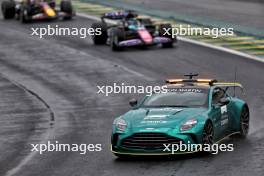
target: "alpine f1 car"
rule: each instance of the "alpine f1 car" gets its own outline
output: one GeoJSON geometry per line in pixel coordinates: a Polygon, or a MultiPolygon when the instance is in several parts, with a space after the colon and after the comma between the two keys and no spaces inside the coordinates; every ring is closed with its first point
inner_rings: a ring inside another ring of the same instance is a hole
{"type": "Polygon", "coordinates": [[[173,43],[176,42],[176,38],[169,35],[164,31],[170,31],[172,27],[171,24],[164,24],[156,25],[148,18],[139,18],[135,12],[129,11],[122,11],[118,12],[105,13],[101,18],[101,22],[92,24],[92,28],[97,29],[101,29],[101,35],[95,35],[92,37],[94,45],[98,45],[109,44],[113,51],[117,51],[121,50],[126,47],[139,46],[145,46],[161,44],[163,47],[168,48],[173,47],[173,43]],[[112,24],[105,22],[111,20],[112,24]]]}
{"type": "Polygon", "coordinates": [[[180,151],[173,153],[164,150],[166,146],[174,144],[198,144],[202,145],[206,144],[211,145],[215,144],[225,138],[235,134],[243,139],[247,136],[249,129],[249,108],[246,102],[234,95],[229,94],[235,89],[243,90],[242,84],[238,83],[217,82],[217,80],[203,79],[193,79],[193,75],[187,75],[191,77],[184,79],[175,79],[167,80],[166,91],[161,93],[155,93],[150,96],[146,96],[142,101],[138,102],[135,99],[130,102],[132,109],[114,120],[112,132],[111,147],[113,153],[118,157],[136,155],[163,155],[176,154],[193,153],[194,151],[190,152],[186,151],[180,151]]]}
{"type": "Polygon", "coordinates": [[[55,0],[4,0],[1,6],[4,19],[11,19],[15,18],[19,20],[23,23],[29,22],[33,20],[55,19],[60,18],[67,19],[71,19],[75,14],[72,4],[70,0],[61,0],[59,9],[56,8],[56,4],[55,0]]]}

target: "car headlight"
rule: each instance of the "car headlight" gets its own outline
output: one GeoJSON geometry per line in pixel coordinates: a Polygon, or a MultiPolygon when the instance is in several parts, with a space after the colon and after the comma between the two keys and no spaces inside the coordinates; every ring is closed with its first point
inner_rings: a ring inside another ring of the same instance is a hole
{"type": "Polygon", "coordinates": [[[183,124],[182,124],[180,129],[181,131],[185,131],[190,129],[197,124],[197,120],[195,119],[191,119],[187,121],[183,124]]]}
{"type": "Polygon", "coordinates": [[[114,124],[118,130],[123,132],[124,131],[126,130],[127,126],[127,125],[126,121],[120,118],[116,119],[116,121],[115,119],[114,124]]]}

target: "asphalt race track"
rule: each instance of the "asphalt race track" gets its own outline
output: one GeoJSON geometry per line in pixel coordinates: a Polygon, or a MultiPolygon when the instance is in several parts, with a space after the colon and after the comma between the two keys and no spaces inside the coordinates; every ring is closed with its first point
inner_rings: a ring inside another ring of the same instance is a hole
{"type": "Polygon", "coordinates": [[[264,122],[263,118],[264,110],[264,64],[219,51],[181,42],[173,49],[162,49],[158,47],[146,49],[130,49],[126,51],[114,53],[106,46],[93,46],[90,38],[82,39],[75,37],[49,37],[45,39],[40,39],[36,36],[31,36],[31,27],[55,25],[70,27],[89,27],[93,21],[76,16],[75,20],[66,22],[36,23],[23,25],[14,20],[8,21],[0,20],[0,72],[5,75],[11,80],[17,82],[34,93],[48,104],[55,117],[54,125],[49,124],[50,114],[41,101],[23,89],[19,91],[18,87],[4,78],[0,82],[1,97],[0,106],[1,117],[0,132],[0,175],[7,176],[13,175],[22,176],[85,176],[89,175],[100,176],[150,176],[203,175],[213,175],[218,176],[222,175],[245,176],[250,175],[261,176],[264,172],[264,142],[264,122]],[[147,84],[160,83],[166,78],[180,75],[191,72],[197,72],[206,77],[212,77],[222,80],[233,81],[235,67],[237,67],[238,80],[245,86],[246,96],[250,109],[251,116],[250,133],[247,140],[228,139],[230,143],[235,143],[235,152],[223,152],[217,155],[211,155],[199,156],[195,155],[151,160],[138,159],[125,161],[118,160],[110,153],[110,137],[113,119],[129,109],[128,101],[135,95],[112,95],[107,97],[101,94],[97,94],[97,85],[111,84],[115,82],[124,82],[130,84],[147,84]],[[70,143],[102,144],[103,150],[99,152],[88,152],[85,156],[75,152],[54,152],[39,154],[30,152],[29,145],[33,143],[39,143],[46,140],[57,141],[61,143],[70,143]],[[26,110],[22,111],[17,110],[16,103],[25,106],[26,110]],[[30,120],[24,117],[35,118],[30,120]],[[29,114],[25,111],[31,109],[29,114]]]}
{"type": "Polygon", "coordinates": [[[262,20],[264,15],[264,11],[263,0],[183,0],[185,1],[179,0],[124,0],[127,2],[136,4],[140,4],[149,8],[150,9],[156,9],[166,11],[171,11],[177,13],[194,16],[203,17],[205,21],[207,19],[212,19],[218,21],[223,21],[234,24],[261,29],[263,29],[264,25],[264,21],[262,20]]]}

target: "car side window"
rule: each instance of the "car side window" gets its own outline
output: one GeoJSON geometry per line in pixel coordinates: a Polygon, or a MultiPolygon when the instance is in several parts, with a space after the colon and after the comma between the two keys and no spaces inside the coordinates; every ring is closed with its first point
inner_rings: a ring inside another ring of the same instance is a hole
{"type": "Polygon", "coordinates": [[[213,104],[217,104],[220,100],[221,99],[225,97],[226,96],[225,91],[221,88],[218,87],[213,90],[212,102],[213,104]]]}

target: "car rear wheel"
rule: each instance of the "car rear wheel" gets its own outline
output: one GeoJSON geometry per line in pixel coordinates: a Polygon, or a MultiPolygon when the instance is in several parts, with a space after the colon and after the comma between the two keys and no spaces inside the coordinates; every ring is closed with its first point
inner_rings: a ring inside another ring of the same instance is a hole
{"type": "Polygon", "coordinates": [[[242,138],[246,138],[248,134],[249,130],[249,122],[250,116],[248,108],[245,106],[244,106],[241,112],[240,119],[240,137],[242,138]]]}
{"type": "Polygon", "coordinates": [[[92,29],[93,27],[94,31],[97,31],[99,28],[101,31],[101,35],[94,35],[92,36],[93,42],[96,45],[103,45],[107,43],[108,36],[107,31],[107,25],[105,23],[101,23],[101,22],[99,23],[93,23],[91,27],[92,29]]]}
{"type": "Polygon", "coordinates": [[[28,23],[30,21],[29,16],[29,9],[31,9],[27,6],[22,6],[20,12],[20,17],[19,18],[22,23],[28,23]]]}
{"type": "Polygon", "coordinates": [[[165,37],[171,39],[171,42],[165,43],[162,44],[162,47],[165,48],[171,48],[173,47],[173,43],[175,39],[173,38],[172,33],[172,28],[171,24],[161,24],[159,28],[159,36],[161,37],[165,37]],[[169,35],[168,33],[167,31],[169,31],[169,35]]]}
{"type": "Polygon", "coordinates": [[[63,18],[65,20],[70,20],[72,17],[73,9],[71,1],[62,0],[60,4],[61,13],[62,12],[64,12],[68,15],[63,18]]]}
{"type": "Polygon", "coordinates": [[[2,12],[4,19],[13,19],[15,16],[15,2],[10,0],[10,1],[9,1],[6,0],[2,2],[1,6],[2,12]]]}

